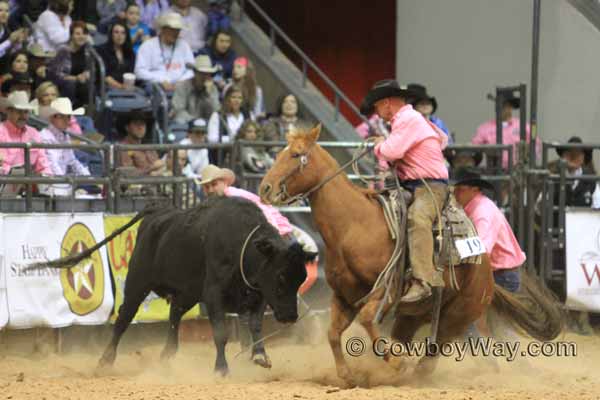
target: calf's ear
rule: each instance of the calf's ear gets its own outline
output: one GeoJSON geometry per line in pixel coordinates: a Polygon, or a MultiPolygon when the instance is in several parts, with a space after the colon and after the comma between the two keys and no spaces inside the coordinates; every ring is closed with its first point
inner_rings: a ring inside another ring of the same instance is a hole
{"type": "Polygon", "coordinates": [[[264,238],[260,238],[253,241],[254,244],[260,252],[264,255],[268,257],[271,257],[276,252],[276,248],[273,242],[269,239],[264,238]]]}

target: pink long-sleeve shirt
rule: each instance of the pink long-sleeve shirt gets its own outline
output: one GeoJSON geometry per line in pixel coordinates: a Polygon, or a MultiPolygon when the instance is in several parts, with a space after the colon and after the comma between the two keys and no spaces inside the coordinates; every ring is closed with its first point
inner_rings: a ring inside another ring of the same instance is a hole
{"type": "Polygon", "coordinates": [[[497,207],[494,202],[484,195],[479,193],[467,203],[464,209],[468,217],[472,220],[489,256],[493,270],[505,269],[509,269],[517,267],[523,264],[526,259],[526,255],[521,249],[519,244],[508,222],[501,211],[497,207]]]}
{"type": "Polygon", "coordinates": [[[416,180],[421,178],[440,179],[448,179],[448,172],[442,151],[447,145],[447,135],[425,118],[410,105],[405,105],[394,115],[391,121],[391,133],[387,139],[375,146],[374,153],[379,160],[390,162],[396,162],[396,170],[401,180],[416,180]]]}
{"type": "MultiPolygon", "coordinates": [[[[518,144],[520,140],[520,122],[518,118],[514,117],[507,121],[503,122],[502,135],[502,144],[509,145],[513,145],[513,166],[518,162],[518,150],[516,144],[518,144]]],[[[496,144],[496,120],[492,119],[480,125],[477,130],[476,134],[470,142],[475,145],[496,144]]],[[[508,153],[504,150],[502,158],[502,165],[506,170],[508,167],[508,153]]],[[[536,145],[536,153],[539,159],[542,147],[540,138],[537,136],[536,145]]],[[[526,138],[527,142],[530,142],[530,127],[528,123],[526,126],[526,138]]]]}
{"type": "Polygon", "coordinates": [[[224,194],[229,197],[242,197],[256,204],[262,211],[269,223],[278,230],[279,234],[283,236],[286,235],[291,234],[293,230],[291,225],[287,218],[280,213],[277,209],[272,206],[264,204],[257,195],[242,189],[229,186],[225,189],[224,194]]]}
{"type": "MultiPolygon", "coordinates": [[[[41,138],[39,132],[34,128],[26,125],[24,128],[19,128],[9,121],[0,124],[0,143],[30,143],[41,142],[41,138]]],[[[24,149],[16,148],[2,148],[0,153],[3,157],[1,170],[2,174],[8,174],[11,168],[15,166],[24,165],[24,149]]],[[[49,163],[46,156],[45,150],[40,148],[33,148],[30,152],[30,159],[33,170],[38,174],[53,175],[49,163]]]]}

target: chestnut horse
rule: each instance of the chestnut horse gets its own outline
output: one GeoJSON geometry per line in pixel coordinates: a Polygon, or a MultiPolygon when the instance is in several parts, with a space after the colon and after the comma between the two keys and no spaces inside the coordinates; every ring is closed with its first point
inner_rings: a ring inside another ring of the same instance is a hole
{"type": "MultiPolygon", "coordinates": [[[[379,328],[373,321],[383,290],[377,292],[362,306],[353,305],[369,292],[390,258],[394,247],[381,207],[371,191],[353,185],[343,172],[336,175],[340,165],[317,142],[321,128],[320,124],[310,130],[293,132],[287,135],[288,146],[279,153],[274,164],[263,179],[259,191],[263,201],[272,204],[286,204],[292,197],[307,193],[315,223],[326,245],[326,279],[333,291],[331,306],[331,319],[328,338],[334,356],[338,376],[351,385],[356,383],[344,358],[341,345],[341,336],[356,317],[372,340],[379,337],[379,328]]],[[[460,290],[456,291],[450,288],[448,270],[444,272],[445,287],[442,299],[437,342],[441,345],[463,334],[471,323],[477,320],[491,304],[510,316],[532,336],[541,340],[550,340],[557,336],[562,328],[561,314],[553,299],[545,293],[528,286],[526,294],[512,294],[495,285],[488,257],[484,255],[482,265],[461,265],[456,267],[456,276],[460,290]]],[[[416,303],[400,303],[396,308],[392,332],[393,339],[406,343],[410,342],[418,328],[431,320],[433,303],[431,297],[416,303]]],[[[435,368],[437,357],[421,357],[415,370],[416,376],[431,373],[435,368]]],[[[391,305],[386,305],[384,312],[389,311],[391,305]]]]}

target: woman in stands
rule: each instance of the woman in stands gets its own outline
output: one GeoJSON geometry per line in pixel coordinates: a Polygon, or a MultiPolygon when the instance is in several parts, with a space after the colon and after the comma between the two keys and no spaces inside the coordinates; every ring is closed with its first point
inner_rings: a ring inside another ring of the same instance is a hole
{"type": "MultiPolygon", "coordinates": [[[[60,94],[58,88],[54,83],[49,81],[44,81],[46,82],[41,83],[35,91],[35,98],[31,104],[35,107],[34,111],[33,111],[35,115],[39,115],[39,111],[40,107],[48,107],[54,100],[58,98],[60,94]]],[[[67,126],[66,130],[72,133],[81,134],[82,132],[81,126],[79,124],[74,115],[72,115],[67,126]]]]}
{"type": "Polygon", "coordinates": [[[23,74],[28,72],[29,66],[29,58],[27,52],[23,50],[20,50],[12,54],[11,54],[8,60],[8,67],[6,73],[0,77],[0,84],[5,81],[11,78],[16,74],[23,74]]]}
{"type": "Polygon", "coordinates": [[[86,69],[85,51],[85,46],[88,41],[88,30],[86,24],[82,21],[76,21],[71,25],[70,32],[70,40],[67,45],[60,48],[54,60],[49,64],[48,68],[51,80],[57,84],[62,94],[74,101],[74,106],[79,107],[86,103],[88,94],[88,90],[87,83],[90,78],[90,74],[86,69]]]}
{"type": "MultiPolygon", "coordinates": [[[[208,125],[208,143],[230,143],[234,141],[239,130],[245,120],[253,119],[252,113],[243,109],[242,105],[244,100],[242,89],[236,85],[229,87],[225,94],[221,111],[215,112],[211,115],[208,125]]],[[[223,156],[218,156],[219,151],[210,151],[211,163],[219,163],[227,160],[228,153],[226,151],[223,156]]]]}
{"type": "Polygon", "coordinates": [[[226,91],[231,85],[235,84],[241,87],[244,99],[244,103],[243,107],[248,111],[252,111],[257,119],[263,118],[265,114],[262,88],[257,85],[255,69],[252,62],[247,57],[238,57],[234,62],[232,78],[223,90],[226,91]]]}
{"type": "Polygon", "coordinates": [[[123,74],[128,73],[133,73],[135,64],[135,55],[133,51],[132,45],[128,29],[124,23],[120,22],[116,22],[109,28],[108,35],[108,42],[98,48],[98,52],[104,62],[106,70],[106,76],[105,80],[109,87],[113,89],[119,89],[124,90],[126,87],[123,82],[123,74]]]}
{"type": "MultiPolygon", "coordinates": [[[[240,155],[244,170],[256,173],[264,173],[271,167],[274,161],[263,147],[243,146],[240,155]]],[[[236,140],[259,141],[264,140],[262,130],[259,124],[251,120],[246,120],[240,128],[236,140]]]]}
{"type": "Polygon", "coordinates": [[[9,13],[9,2],[6,0],[1,0],[0,3],[0,67],[8,64],[9,54],[19,48],[27,37],[27,33],[23,27],[14,31],[11,31],[8,25],[9,13]]]}
{"type": "MultiPolygon", "coordinates": [[[[278,99],[275,115],[268,120],[264,127],[265,136],[265,140],[270,141],[285,141],[287,133],[302,126],[307,126],[310,122],[303,118],[299,105],[298,100],[294,94],[289,93],[282,96],[278,99]]],[[[273,157],[281,148],[272,148],[268,151],[273,157]]]]}
{"type": "Polygon", "coordinates": [[[210,47],[208,46],[199,53],[209,55],[213,64],[220,66],[220,70],[213,76],[213,80],[221,92],[224,92],[224,87],[228,80],[232,78],[234,60],[237,58],[236,52],[232,48],[232,40],[230,31],[219,30],[212,39],[210,47]]]}
{"type": "Polygon", "coordinates": [[[40,44],[45,51],[56,51],[68,42],[70,35],[72,36],[72,21],[70,16],[71,8],[71,4],[70,0],[49,0],[47,9],[40,14],[36,22],[36,27],[35,31],[36,37],[36,42],[40,44]]]}

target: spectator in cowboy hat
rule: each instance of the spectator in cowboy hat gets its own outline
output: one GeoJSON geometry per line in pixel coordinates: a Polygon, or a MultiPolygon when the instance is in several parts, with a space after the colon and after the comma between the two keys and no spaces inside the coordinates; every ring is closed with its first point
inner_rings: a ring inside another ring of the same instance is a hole
{"type": "Polygon", "coordinates": [[[420,84],[415,83],[407,84],[409,92],[410,90],[413,97],[408,100],[413,106],[415,110],[419,112],[448,135],[450,144],[454,143],[447,127],[443,120],[434,115],[438,106],[436,98],[428,95],[426,87],[420,84]]]}
{"type": "MultiPolygon", "coordinates": [[[[69,128],[71,117],[84,115],[84,108],[73,109],[70,99],[63,97],[54,99],[48,106],[41,106],[39,110],[39,114],[41,118],[48,121],[49,125],[40,132],[42,142],[53,144],[71,144],[69,136],[64,132],[69,128]]],[[[89,170],[77,160],[72,149],[48,149],[46,152],[51,169],[54,175],[66,175],[70,173],[77,175],[90,175],[89,170]]]]}
{"type": "MultiPolygon", "coordinates": [[[[560,173],[560,160],[566,162],[566,177],[574,177],[582,175],[596,175],[596,171],[593,165],[592,156],[592,148],[566,148],[562,146],[556,146],[556,152],[561,159],[548,163],[548,168],[551,173],[556,174],[560,173]]],[[[590,207],[592,203],[592,198],[596,185],[594,181],[579,180],[567,181],[565,189],[565,203],[567,206],[590,207]]],[[[573,136],[568,140],[567,144],[583,144],[582,139],[577,136],[573,136]]],[[[555,204],[558,204],[559,191],[555,191],[555,204]]]]}
{"type": "MultiPolygon", "coordinates": [[[[141,175],[159,175],[165,163],[159,157],[157,152],[153,150],[130,150],[118,152],[119,167],[135,167],[141,175]]],[[[137,145],[141,144],[146,135],[148,118],[147,114],[139,111],[132,111],[126,115],[122,120],[124,127],[126,137],[118,143],[122,144],[133,144],[137,145]]]]}
{"type": "Polygon", "coordinates": [[[516,292],[520,284],[520,277],[519,268],[525,261],[526,257],[519,244],[507,220],[502,212],[491,199],[484,194],[483,190],[494,191],[494,186],[483,178],[479,169],[471,167],[463,167],[456,171],[453,182],[454,186],[454,194],[458,202],[464,209],[467,216],[471,219],[488,254],[496,283],[512,292],[516,292]]]}
{"type": "MultiPolygon", "coordinates": [[[[518,162],[518,154],[516,145],[520,140],[520,123],[519,119],[513,116],[513,110],[520,107],[520,99],[513,94],[504,99],[502,106],[502,111],[501,115],[502,123],[502,145],[513,145],[513,166],[518,162]]],[[[496,131],[496,120],[494,118],[484,123],[479,126],[475,135],[470,142],[475,145],[490,144],[497,144],[496,131]]],[[[502,167],[505,169],[509,168],[508,161],[508,152],[502,151],[502,167]]],[[[538,137],[535,144],[538,157],[541,155],[541,139],[538,137]]],[[[529,124],[526,124],[526,134],[527,142],[530,142],[530,129],[529,124]]]]}
{"type": "MultiPolygon", "coordinates": [[[[4,111],[7,117],[5,121],[0,124],[0,143],[24,143],[41,142],[40,133],[34,128],[27,125],[29,113],[33,108],[29,103],[29,97],[25,91],[16,91],[11,93],[5,98],[0,98],[0,111],[4,111]]],[[[23,166],[25,162],[24,157],[24,150],[15,148],[8,148],[4,149],[0,149],[0,161],[2,165],[0,169],[0,173],[4,174],[8,174],[12,167],[23,166]]],[[[36,173],[44,175],[52,175],[45,150],[38,148],[32,148],[30,151],[30,161],[33,169],[36,173]]]]}
{"type": "Polygon", "coordinates": [[[454,171],[459,168],[464,167],[479,167],[482,161],[483,157],[481,151],[466,148],[460,149],[448,149],[448,148],[444,151],[444,155],[450,166],[451,171],[454,171]]]}
{"type": "Polygon", "coordinates": [[[2,93],[6,96],[15,91],[22,91],[26,92],[29,97],[31,97],[33,81],[29,73],[25,72],[26,73],[15,73],[11,78],[6,81],[2,83],[1,89],[2,93]]]}
{"type": "Polygon", "coordinates": [[[177,13],[169,12],[159,17],[158,25],[160,29],[158,37],[153,38],[148,40],[141,45],[136,58],[135,73],[138,78],[144,81],[158,83],[168,92],[174,92],[176,82],[193,78],[193,72],[186,67],[189,64],[194,64],[194,57],[191,49],[188,43],[183,40],[179,39],[180,32],[185,27],[181,16],[177,13]]]}
{"type": "Polygon", "coordinates": [[[206,196],[216,196],[239,197],[244,198],[256,204],[263,212],[268,221],[275,227],[282,236],[291,237],[292,227],[288,220],[275,207],[264,204],[256,194],[232,186],[236,178],[232,170],[225,168],[220,168],[212,164],[210,164],[202,170],[200,184],[206,196]]]}
{"type": "Polygon", "coordinates": [[[195,58],[195,63],[185,65],[187,68],[194,71],[194,76],[190,79],[179,82],[175,85],[175,90],[172,101],[173,111],[176,120],[180,123],[185,123],[198,118],[208,120],[213,112],[219,111],[220,107],[218,90],[214,84],[212,76],[217,70],[207,55],[200,55],[195,58]]]}
{"type": "Polygon", "coordinates": [[[29,55],[29,70],[33,78],[33,91],[43,82],[49,79],[47,72],[47,64],[56,56],[56,52],[44,50],[40,44],[36,43],[30,45],[27,50],[29,55]]]}

